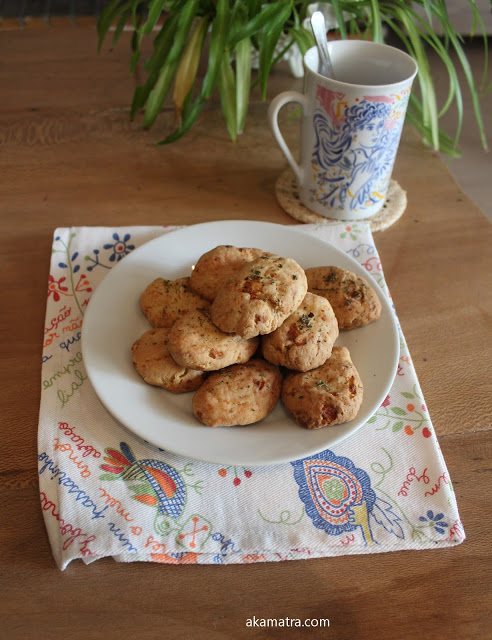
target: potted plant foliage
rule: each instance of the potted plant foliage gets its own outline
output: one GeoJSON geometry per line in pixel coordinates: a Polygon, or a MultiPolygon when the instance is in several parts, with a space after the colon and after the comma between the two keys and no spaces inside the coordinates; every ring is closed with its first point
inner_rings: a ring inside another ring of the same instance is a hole
{"type": "MultiPolygon", "coordinates": [[[[144,127],[150,128],[158,116],[167,97],[172,93],[176,115],[175,128],[161,143],[174,142],[190,129],[214,91],[218,90],[226,126],[233,141],[243,131],[251,88],[258,82],[264,99],[271,69],[294,47],[302,54],[315,43],[307,22],[313,4],[299,0],[111,0],[98,19],[99,49],[112,29],[114,46],[129,20],[133,26],[132,51],[129,65],[132,72],[140,65],[145,74],[145,80],[136,87],[131,106],[131,119],[142,109],[144,127]],[[152,55],[143,60],[142,45],[144,38],[152,38],[152,55]],[[206,73],[198,75],[198,69],[203,57],[206,73]],[[252,74],[252,59],[256,56],[259,68],[252,74]]],[[[315,5],[331,12],[337,24],[337,37],[368,37],[381,43],[386,34],[394,45],[402,48],[415,58],[419,67],[416,89],[412,93],[406,117],[418,128],[425,143],[449,155],[457,155],[463,115],[462,92],[465,88],[471,93],[474,111],[483,146],[487,147],[477,87],[463,47],[463,39],[449,20],[445,0],[332,0],[315,5]],[[430,47],[437,53],[449,76],[449,91],[444,104],[439,108],[427,51],[430,47]],[[457,127],[453,136],[439,126],[440,117],[454,104],[457,109],[457,127]],[[464,88],[460,82],[453,55],[462,67],[466,84],[464,88]]],[[[467,0],[477,31],[484,31],[481,16],[473,0],[467,0]]],[[[484,34],[485,52],[488,41],[484,34]]]]}

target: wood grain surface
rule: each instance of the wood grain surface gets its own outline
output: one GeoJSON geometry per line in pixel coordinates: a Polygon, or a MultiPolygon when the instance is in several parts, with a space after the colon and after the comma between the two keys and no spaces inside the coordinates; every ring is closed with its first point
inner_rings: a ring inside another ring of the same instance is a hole
{"type": "MultiPolygon", "coordinates": [[[[130,37],[125,33],[117,48],[97,55],[95,29],[0,31],[0,179],[1,385],[2,427],[0,431],[0,639],[112,638],[286,638],[387,639],[440,638],[478,639],[491,637],[490,552],[491,344],[491,226],[478,209],[466,198],[436,155],[424,147],[413,130],[405,128],[394,176],[408,194],[408,209],[398,223],[375,236],[388,283],[456,493],[467,540],[457,548],[236,566],[171,566],[140,563],[121,565],[108,558],[87,566],[75,561],[62,574],[54,564],[39,506],[36,445],[40,390],[40,370],[48,271],[53,231],[57,226],[88,225],[190,224],[213,220],[240,219],[295,224],[276,202],[273,185],[286,164],[266,125],[266,106],[255,93],[245,133],[236,144],[230,143],[216,103],[212,103],[188,136],[168,148],[156,146],[173,124],[173,111],[167,107],[150,133],[142,130],[140,117],[132,124],[128,117],[134,82],[128,71],[130,37]],[[245,620],[252,617],[330,618],[329,630],[248,629],[245,620]]],[[[280,66],[271,78],[269,96],[301,85],[280,66]]],[[[294,149],[298,138],[298,119],[282,113],[282,131],[294,149]]]]}

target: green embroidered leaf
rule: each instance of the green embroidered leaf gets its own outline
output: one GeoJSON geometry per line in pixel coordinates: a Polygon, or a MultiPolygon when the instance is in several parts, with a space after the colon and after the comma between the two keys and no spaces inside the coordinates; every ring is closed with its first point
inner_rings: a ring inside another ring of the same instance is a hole
{"type": "Polygon", "coordinates": [[[403,416],[406,415],[406,411],[398,407],[392,407],[391,410],[393,413],[399,416],[403,416]]]}
{"type": "Polygon", "coordinates": [[[329,500],[342,501],[343,499],[345,487],[343,482],[337,478],[330,478],[332,479],[322,481],[321,487],[324,494],[329,500]]]}
{"type": "Polygon", "coordinates": [[[392,427],[392,431],[395,432],[396,432],[402,429],[404,425],[404,422],[402,421],[397,421],[392,427]]]}
{"type": "Polygon", "coordinates": [[[105,473],[100,476],[99,479],[105,481],[113,481],[118,479],[118,476],[112,473],[105,473]]]}
{"type": "Polygon", "coordinates": [[[368,420],[366,424],[371,424],[375,422],[376,422],[377,418],[377,416],[376,414],[374,415],[368,420]]]}
{"type": "Polygon", "coordinates": [[[150,484],[141,484],[137,485],[134,485],[129,487],[136,495],[155,494],[154,490],[153,489],[150,484]]]}
{"type": "Polygon", "coordinates": [[[411,393],[407,392],[406,392],[401,392],[401,396],[402,394],[405,398],[412,399],[416,397],[411,393]]]}

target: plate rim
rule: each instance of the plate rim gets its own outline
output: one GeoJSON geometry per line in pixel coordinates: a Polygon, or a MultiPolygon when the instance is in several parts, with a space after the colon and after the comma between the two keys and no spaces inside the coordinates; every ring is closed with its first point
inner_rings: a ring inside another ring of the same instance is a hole
{"type": "Polygon", "coordinates": [[[260,228],[282,229],[288,233],[299,233],[320,246],[326,245],[344,256],[362,272],[363,276],[376,291],[387,311],[392,329],[392,347],[396,354],[389,377],[390,381],[380,395],[388,394],[396,375],[400,352],[400,342],[397,317],[390,298],[371,275],[353,258],[331,242],[312,235],[301,226],[250,220],[219,220],[182,226],[161,234],[143,243],[115,265],[111,269],[98,284],[89,301],[84,318],[81,336],[81,351],[87,375],[98,400],[118,423],[143,440],[171,454],[207,463],[254,467],[287,463],[314,455],[351,437],[367,424],[367,420],[360,423],[347,433],[342,433],[329,439],[323,446],[315,445],[308,452],[304,451],[297,457],[282,455],[273,457],[268,461],[243,458],[232,460],[214,456],[185,453],[179,447],[175,449],[167,443],[160,442],[147,434],[138,426],[130,425],[119,412],[115,412],[114,407],[109,407],[98,391],[90,369],[90,357],[86,357],[89,339],[87,337],[87,318],[91,319],[92,310],[97,304],[98,299],[103,293],[102,285],[109,286],[113,279],[118,276],[120,270],[128,267],[128,261],[138,260],[140,254],[149,250],[149,245],[158,244],[168,238],[170,234],[186,234],[192,231],[200,233],[200,229],[218,227],[225,233],[230,229],[251,225],[260,228]]]}

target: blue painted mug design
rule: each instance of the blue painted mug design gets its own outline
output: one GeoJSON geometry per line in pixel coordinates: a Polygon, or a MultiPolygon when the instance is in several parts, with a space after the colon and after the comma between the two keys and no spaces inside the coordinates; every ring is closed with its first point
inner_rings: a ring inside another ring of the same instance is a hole
{"type": "Polygon", "coordinates": [[[331,91],[319,86],[317,96],[318,106],[313,117],[315,140],[311,161],[312,168],[315,176],[315,185],[311,190],[311,200],[332,210],[348,208],[355,212],[371,209],[381,204],[387,190],[400,138],[404,115],[410,91],[390,97],[380,96],[368,96],[350,105],[343,93],[331,91]]]}

